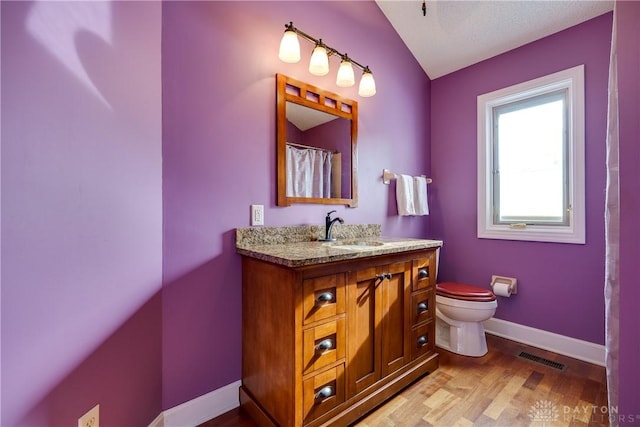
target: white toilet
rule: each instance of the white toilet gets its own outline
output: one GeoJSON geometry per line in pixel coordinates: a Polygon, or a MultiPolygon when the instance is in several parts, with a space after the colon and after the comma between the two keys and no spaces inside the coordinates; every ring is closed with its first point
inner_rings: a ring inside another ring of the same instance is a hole
{"type": "Polygon", "coordinates": [[[476,286],[453,282],[445,282],[436,284],[436,345],[457,354],[477,357],[485,355],[487,351],[486,338],[482,322],[492,317],[497,307],[496,297],[491,290],[476,286]]]}

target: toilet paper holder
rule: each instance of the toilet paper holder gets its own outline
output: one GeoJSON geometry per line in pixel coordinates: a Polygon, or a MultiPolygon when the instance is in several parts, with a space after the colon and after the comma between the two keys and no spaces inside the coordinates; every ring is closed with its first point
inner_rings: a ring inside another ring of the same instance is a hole
{"type": "Polygon", "coordinates": [[[504,276],[492,275],[491,283],[491,287],[494,291],[496,284],[505,284],[509,286],[510,294],[517,294],[517,278],[508,277],[504,276]]]}

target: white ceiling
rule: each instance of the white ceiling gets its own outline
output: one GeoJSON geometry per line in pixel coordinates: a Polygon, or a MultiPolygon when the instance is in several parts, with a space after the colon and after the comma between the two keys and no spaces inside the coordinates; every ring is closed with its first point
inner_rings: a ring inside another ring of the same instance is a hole
{"type": "Polygon", "coordinates": [[[592,1],[588,0],[477,0],[473,1],[461,0],[430,0],[426,2],[427,12],[425,17],[422,12],[422,0],[375,0],[382,11],[431,79],[434,79],[570,27],[605,13],[613,9],[613,1],[605,0],[592,1]]]}
{"type": "Polygon", "coordinates": [[[292,102],[286,102],[286,118],[301,131],[305,131],[312,128],[339,118],[339,116],[332,115],[319,110],[312,109],[292,102]]]}

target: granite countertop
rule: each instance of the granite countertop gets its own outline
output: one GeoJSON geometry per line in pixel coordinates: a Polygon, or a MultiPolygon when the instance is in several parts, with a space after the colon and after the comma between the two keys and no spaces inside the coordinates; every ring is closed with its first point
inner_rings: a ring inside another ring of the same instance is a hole
{"type": "Polygon", "coordinates": [[[354,225],[335,225],[333,233],[338,240],[334,242],[322,242],[317,239],[323,236],[324,226],[261,227],[240,228],[236,230],[236,249],[239,254],[290,267],[297,267],[390,254],[423,249],[434,248],[442,246],[442,241],[422,239],[381,237],[380,232],[381,228],[379,224],[354,225]]]}

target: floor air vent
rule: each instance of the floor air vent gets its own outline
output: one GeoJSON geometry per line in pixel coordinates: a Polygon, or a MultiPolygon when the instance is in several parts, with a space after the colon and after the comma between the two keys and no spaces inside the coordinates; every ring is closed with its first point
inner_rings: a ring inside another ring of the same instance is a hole
{"type": "Polygon", "coordinates": [[[566,367],[564,364],[552,361],[548,359],[537,356],[530,353],[524,352],[520,352],[518,357],[523,358],[548,367],[561,371],[565,371],[566,367]]]}

